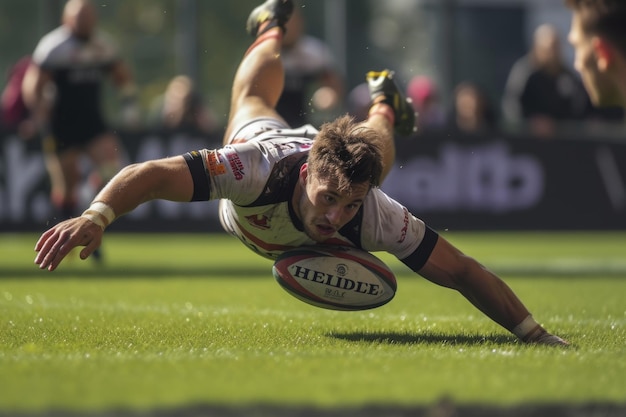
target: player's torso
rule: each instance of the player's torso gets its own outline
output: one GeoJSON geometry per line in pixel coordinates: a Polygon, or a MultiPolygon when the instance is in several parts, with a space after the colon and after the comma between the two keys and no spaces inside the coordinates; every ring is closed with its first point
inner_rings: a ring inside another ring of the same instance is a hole
{"type": "MultiPolygon", "coordinates": [[[[245,207],[237,206],[226,200],[221,200],[220,205],[220,219],[225,230],[237,237],[248,247],[260,255],[274,260],[283,252],[297,247],[317,244],[299,226],[299,222],[288,201],[261,206],[245,207]]],[[[360,247],[360,235],[347,233],[343,229],[322,244],[360,247]]],[[[360,224],[360,220],[353,222],[360,224]]]]}
{"type": "Polygon", "coordinates": [[[115,49],[103,35],[95,34],[88,40],[81,40],[73,36],[66,30],[59,28],[46,36],[39,44],[34,55],[35,62],[52,76],[56,89],[55,105],[53,117],[57,118],[63,121],[84,120],[100,116],[100,100],[102,84],[108,75],[112,66],[118,57],[115,49]]]}
{"type": "MultiPolygon", "coordinates": [[[[303,245],[311,245],[316,243],[304,232],[292,206],[293,192],[297,184],[300,168],[305,161],[311,141],[282,139],[247,143],[216,151],[208,157],[212,181],[213,197],[223,199],[220,204],[220,219],[225,230],[239,238],[245,245],[262,256],[274,259],[284,251],[303,245]]],[[[416,247],[406,238],[412,234],[407,232],[413,222],[418,222],[405,208],[388,197],[378,189],[372,189],[357,215],[324,244],[352,246],[372,251],[383,250],[398,254],[411,251],[416,247]]]]}
{"type": "Polygon", "coordinates": [[[220,219],[225,230],[239,238],[246,246],[264,257],[274,258],[286,250],[300,245],[314,243],[293,223],[298,221],[290,206],[294,189],[298,180],[300,168],[305,161],[312,142],[307,138],[277,136],[270,134],[243,144],[239,144],[209,153],[208,164],[212,182],[212,193],[223,199],[220,203],[220,219]]]}

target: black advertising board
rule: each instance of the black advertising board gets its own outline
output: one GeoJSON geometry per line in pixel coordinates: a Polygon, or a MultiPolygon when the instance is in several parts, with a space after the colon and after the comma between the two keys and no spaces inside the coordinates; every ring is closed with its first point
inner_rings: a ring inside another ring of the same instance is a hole
{"type": "MultiPolygon", "coordinates": [[[[404,204],[416,215],[437,230],[626,230],[626,141],[597,139],[589,140],[562,138],[545,140],[499,135],[467,136],[449,132],[440,132],[397,140],[397,162],[381,188],[404,204]]],[[[0,231],[41,231],[51,222],[47,180],[41,153],[36,145],[25,143],[12,135],[3,135],[0,151],[0,231]]],[[[217,202],[185,204],[159,201],[145,204],[132,213],[119,219],[110,229],[115,230],[204,232],[221,230],[217,214],[217,202]]],[[[179,154],[199,148],[219,146],[221,139],[183,135],[168,135],[162,132],[138,132],[120,135],[127,147],[126,163],[179,154]]],[[[86,190],[82,204],[87,205],[91,196],[86,190]]]]}

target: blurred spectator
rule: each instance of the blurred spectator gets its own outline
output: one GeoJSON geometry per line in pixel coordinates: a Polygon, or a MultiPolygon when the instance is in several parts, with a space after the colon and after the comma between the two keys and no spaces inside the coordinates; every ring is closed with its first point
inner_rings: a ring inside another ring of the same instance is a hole
{"type": "Polygon", "coordinates": [[[458,84],[455,89],[452,106],[448,122],[451,127],[467,133],[478,133],[492,130],[497,127],[497,118],[491,101],[483,89],[478,85],[469,81],[465,81],[458,84]]]}
{"type": "Polygon", "coordinates": [[[580,73],[585,87],[594,105],[594,117],[599,113],[603,120],[623,122],[626,105],[626,45],[624,41],[626,37],[626,2],[599,0],[595,1],[565,0],[566,4],[572,11],[569,40],[575,50],[575,69],[580,73]]]}
{"type": "Polygon", "coordinates": [[[346,96],[346,111],[358,121],[365,121],[368,117],[368,112],[371,105],[371,98],[368,85],[365,81],[354,87],[346,96]]]}
{"type": "Polygon", "coordinates": [[[519,59],[512,67],[505,88],[502,105],[503,115],[506,123],[514,128],[527,127],[531,133],[538,136],[547,137],[553,136],[556,132],[558,123],[578,119],[585,117],[590,109],[590,102],[580,80],[573,71],[569,69],[562,57],[560,39],[558,32],[552,25],[544,24],[535,29],[532,47],[528,54],[519,59]]]}
{"type": "Polygon", "coordinates": [[[418,131],[425,129],[440,128],[446,125],[446,113],[444,108],[440,102],[440,96],[436,84],[431,78],[424,76],[415,76],[410,81],[407,87],[407,95],[412,101],[418,116],[416,120],[418,131]]]}
{"type": "Polygon", "coordinates": [[[81,214],[76,211],[79,201],[79,191],[83,182],[81,164],[83,155],[87,155],[96,169],[90,176],[90,183],[96,191],[118,171],[122,164],[120,153],[121,143],[106,124],[101,105],[102,88],[107,76],[112,77],[114,84],[122,93],[123,108],[129,122],[137,122],[138,114],[134,99],[136,91],[130,71],[121,59],[109,38],[97,30],[97,13],[94,4],[87,0],[68,0],[64,6],[61,25],[41,38],[33,54],[33,60],[27,70],[22,86],[24,100],[31,111],[36,112],[49,108],[49,116],[42,134],[45,160],[51,183],[51,202],[61,220],[81,214]]]}
{"type": "Polygon", "coordinates": [[[344,81],[334,64],[334,58],[330,49],[325,43],[318,39],[305,33],[305,22],[300,10],[296,8],[291,18],[287,23],[281,54],[285,73],[285,83],[283,92],[276,107],[279,114],[292,126],[298,126],[308,123],[315,123],[311,115],[317,111],[324,112],[331,112],[341,108],[344,94],[344,81]]]}
{"type": "Polygon", "coordinates": [[[217,124],[213,114],[203,101],[201,96],[195,87],[193,80],[189,77],[185,75],[177,75],[169,82],[163,95],[159,97],[153,106],[151,118],[154,125],[167,130],[206,133],[210,133],[216,130],[217,124]]]}
{"type": "Polygon", "coordinates": [[[7,82],[2,92],[1,101],[1,123],[4,128],[17,132],[20,137],[26,140],[33,138],[37,130],[37,124],[33,115],[24,102],[22,92],[22,84],[26,71],[32,60],[29,55],[21,58],[10,68],[7,79],[7,82]]]}

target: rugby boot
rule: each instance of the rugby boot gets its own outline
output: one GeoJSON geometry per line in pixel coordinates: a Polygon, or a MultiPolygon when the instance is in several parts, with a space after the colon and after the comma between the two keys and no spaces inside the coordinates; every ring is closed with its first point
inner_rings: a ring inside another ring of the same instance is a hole
{"type": "Polygon", "coordinates": [[[285,25],[290,18],[293,11],[294,5],[292,0],[267,0],[261,5],[255,8],[251,13],[247,21],[246,29],[248,34],[254,37],[257,37],[268,30],[274,27],[280,27],[284,34],[285,30],[286,32],[285,25]],[[259,30],[263,23],[270,21],[269,22],[260,33],[259,30]]]}
{"type": "Polygon", "coordinates": [[[371,71],[367,73],[366,77],[372,104],[381,102],[387,104],[393,109],[395,117],[394,128],[395,132],[402,136],[409,136],[416,131],[416,114],[411,99],[404,96],[393,79],[394,72],[389,70],[371,71]]]}

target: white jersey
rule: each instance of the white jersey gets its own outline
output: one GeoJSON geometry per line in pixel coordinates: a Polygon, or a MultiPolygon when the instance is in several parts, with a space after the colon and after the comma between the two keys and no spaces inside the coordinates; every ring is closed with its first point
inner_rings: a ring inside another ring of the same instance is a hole
{"type": "MultiPolygon", "coordinates": [[[[317,244],[303,231],[301,223],[295,214],[291,202],[301,166],[305,161],[317,131],[309,126],[305,128],[289,130],[282,129],[265,132],[246,142],[228,145],[220,149],[191,152],[185,156],[195,182],[194,200],[220,199],[220,219],[225,230],[238,238],[248,247],[264,257],[274,259],[283,252],[300,246],[317,244]]],[[[386,251],[403,260],[417,256],[423,265],[435,242],[429,243],[426,253],[419,255],[418,249],[426,233],[435,241],[437,235],[402,205],[377,188],[373,188],[367,195],[357,215],[323,244],[341,245],[355,247],[368,251],[386,251]]]]}

